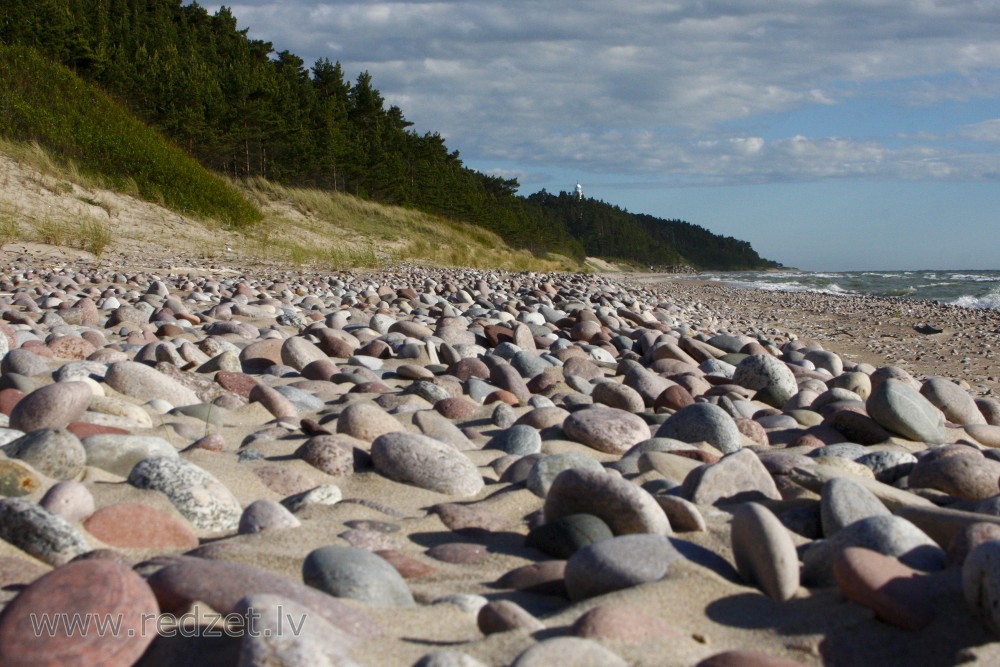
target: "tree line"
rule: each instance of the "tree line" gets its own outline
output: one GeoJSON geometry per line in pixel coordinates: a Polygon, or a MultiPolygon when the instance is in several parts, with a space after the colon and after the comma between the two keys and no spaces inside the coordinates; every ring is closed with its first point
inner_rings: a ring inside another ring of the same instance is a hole
{"type": "Polygon", "coordinates": [[[144,122],[165,134],[172,142],[212,170],[236,179],[261,177],[286,184],[341,191],[385,203],[412,207],[431,213],[469,221],[495,231],[510,244],[539,254],[558,253],[580,260],[587,253],[657,264],[692,263],[731,257],[732,252],[706,252],[694,242],[678,253],[653,222],[634,220],[609,235],[611,214],[596,209],[581,223],[548,204],[546,197],[519,197],[518,181],[480,173],[465,166],[458,151],[450,150],[439,132],[416,133],[398,106],[386,104],[368,71],[349,81],[340,63],[321,58],[309,68],[297,55],[261,40],[251,39],[228,7],[211,14],[196,3],[182,5],[181,0],[4,0],[0,5],[0,44],[31,47],[108,92],[144,122]]]}

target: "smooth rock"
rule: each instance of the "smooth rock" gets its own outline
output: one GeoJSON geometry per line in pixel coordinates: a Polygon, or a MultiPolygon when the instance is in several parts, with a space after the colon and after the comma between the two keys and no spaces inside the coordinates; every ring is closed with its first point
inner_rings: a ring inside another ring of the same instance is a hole
{"type": "Polygon", "coordinates": [[[92,535],[111,547],[150,549],[190,549],[198,546],[199,540],[188,524],[170,514],[150,506],[136,503],[119,503],[100,508],[82,523],[84,528],[92,535]]]}
{"type": "Polygon", "coordinates": [[[665,536],[659,535],[621,535],[607,540],[603,540],[579,549],[567,560],[565,576],[566,589],[571,600],[578,601],[645,583],[658,581],[667,575],[671,564],[683,557],[665,536]]]}
{"type": "Polygon", "coordinates": [[[355,599],[372,605],[386,607],[407,607],[415,604],[407,584],[398,571],[382,558],[367,550],[350,547],[332,545],[313,550],[305,559],[302,566],[303,581],[308,585],[335,597],[355,599]]]}
{"type": "Polygon", "coordinates": [[[920,393],[900,380],[889,378],[874,387],[871,395],[866,402],[867,412],[877,423],[890,431],[914,441],[936,444],[946,441],[946,436],[941,412],[920,393]]]}
{"type": "Polygon", "coordinates": [[[178,452],[169,442],[156,436],[140,435],[100,434],[84,438],[81,443],[85,451],[87,465],[102,469],[126,478],[138,462],[149,457],[160,457],[177,458],[178,452]]]}
{"type": "Polygon", "coordinates": [[[623,454],[635,444],[650,438],[651,434],[646,422],[633,413],[615,408],[594,406],[571,413],[562,424],[563,431],[570,438],[602,452],[617,454],[623,454]]]}
{"type": "Polygon", "coordinates": [[[156,599],[146,582],[129,568],[113,560],[83,560],[64,565],[37,579],[7,605],[0,616],[0,663],[7,667],[83,665],[100,665],[104,667],[129,667],[138,661],[156,636],[155,621],[160,611],[156,599]],[[42,617],[72,619],[76,617],[97,622],[111,618],[115,624],[115,632],[68,632],[61,626],[51,633],[38,631],[35,626],[42,617]]]}
{"type": "Polygon", "coordinates": [[[137,488],[155,490],[164,493],[181,514],[190,521],[195,528],[207,532],[218,532],[234,530],[238,527],[242,509],[238,501],[229,490],[210,473],[183,459],[157,456],[138,461],[128,476],[128,482],[137,488]]]}
{"type": "Polygon", "coordinates": [[[250,534],[270,530],[297,528],[302,524],[283,504],[266,498],[262,498],[251,503],[244,509],[239,521],[238,530],[239,534],[250,534]]]}
{"type": "Polygon", "coordinates": [[[78,421],[89,406],[94,395],[89,385],[83,382],[69,381],[55,383],[41,387],[28,394],[16,404],[10,415],[10,427],[21,430],[26,433],[42,429],[65,429],[71,422],[78,421]]]}
{"type": "Polygon", "coordinates": [[[24,498],[0,498],[0,538],[42,561],[54,566],[63,565],[79,555],[90,551],[90,546],[81,534],[65,519],[24,498]]]}
{"type": "Polygon", "coordinates": [[[2,447],[3,452],[12,458],[21,460],[30,465],[39,472],[55,479],[66,480],[77,477],[82,471],[87,459],[85,450],[79,439],[69,431],[64,429],[57,430],[45,428],[33,431],[2,447]]]}
{"type": "Polygon", "coordinates": [[[483,488],[484,482],[475,465],[463,454],[448,445],[422,435],[404,432],[393,432],[379,436],[373,441],[371,451],[373,465],[379,473],[395,481],[439,492],[463,497],[474,496],[483,488]]]}
{"type": "Polygon", "coordinates": [[[721,408],[710,403],[695,403],[679,410],[665,421],[656,432],[656,437],[673,439],[691,443],[707,442],[723,453],[732,453],[742,448],[743,439],[733,418],[721,408]]]}
{"type": "Polygon", "coordinates": [[[906,630],[918,631],[929,625],[935,616],[933,602],[917,572],[901,563],[895,558],[859,547],[847,547],[838,553],[834,561],[834,572],[837,585],[845,597],[873,610],[879,619],[906,630]]]}
{"type": "Polygon", "coordinates": [[[783,524],[769,509],[757,503],[749,502],[740,505],[734,510],[731,531],[731,540],[734,558],[738,571],[745,581],[760,588],[772,599],[780,601],[788,600],[795,594],[799,584],[799,563],[795,545],[783,524]]]}
{"type": "Polygon", "coordinates": [[[645,490],[633,483],[618,476],[602,471],[598,472],[579,468],[571,468],[560,473],[554,480],[545,499],[543,510],[546,523],[574,514],[591,514],[600,518],[609,526],[614,534],[649,533],[662,536],[670,535],[672,530],[665,514],[653,497],[645,490]]]}
{"type": "Polygon", "coordinates": [[[823,533],[828,539],[845,527],[857,521],[874,516],[887,516],[891,513],[874,494],[854,479],[847,477],[829,479],[823,485],[821,493],[820,511],[823,533]]]}

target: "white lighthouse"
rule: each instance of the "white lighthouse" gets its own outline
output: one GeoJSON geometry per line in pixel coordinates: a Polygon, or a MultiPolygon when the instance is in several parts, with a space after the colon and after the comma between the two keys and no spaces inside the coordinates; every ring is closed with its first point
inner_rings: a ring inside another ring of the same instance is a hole
{"type": "Polygon", "coordinates": [[[577,181],[575,188],[575,196],[578,201],[582,201],[584,195],[583,190],[583,186],[577,181]]]}

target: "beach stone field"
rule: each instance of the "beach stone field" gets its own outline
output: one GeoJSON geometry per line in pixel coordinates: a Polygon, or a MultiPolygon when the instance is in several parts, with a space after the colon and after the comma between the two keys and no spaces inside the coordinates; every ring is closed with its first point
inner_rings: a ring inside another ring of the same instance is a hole
{"type": "MultiPolygon", "coordinates": [[[[908,370],[903,363],[858,361],[827,340],[807,337],[809,318],[768,321],[692,284],[589,274],[534,274],[402,266],[374,273],[333,273],[307,269],[162,266],[156,270],[14,260],[0,275],[0,665],[219,666],[412,665],[439,667],[574,665],[597,666],[990,665],[1000,663],[1000,403],[992,395],[988,368],[973,378],[908,370]]],[[[874,335],[859,313],[838,318],[837,331],[860,341],[874,335]]]]}

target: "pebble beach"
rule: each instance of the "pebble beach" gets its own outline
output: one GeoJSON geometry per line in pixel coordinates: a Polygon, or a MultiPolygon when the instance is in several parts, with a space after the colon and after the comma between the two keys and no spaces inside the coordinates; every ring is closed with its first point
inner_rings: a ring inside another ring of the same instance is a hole
{"type": "Polygon", "coordinates": [[[1000,404],[993,352],[1000,343],[998,313],[878,298],[760,292],[650,274],[538,274],[406,266],[354,273],[176,257],[80,259],[7,252],[0,286],[0,664],[129,666],[482,665],[725,666],[997,664],[1000,659],[1000,404]],[[67,631],[66,620],[95,624],[67,631]]]}

